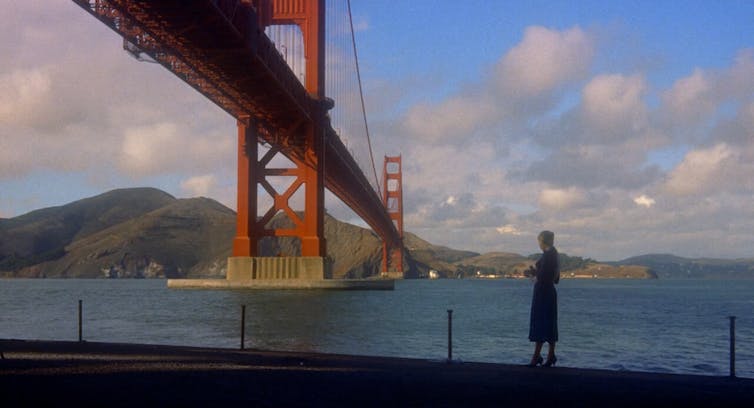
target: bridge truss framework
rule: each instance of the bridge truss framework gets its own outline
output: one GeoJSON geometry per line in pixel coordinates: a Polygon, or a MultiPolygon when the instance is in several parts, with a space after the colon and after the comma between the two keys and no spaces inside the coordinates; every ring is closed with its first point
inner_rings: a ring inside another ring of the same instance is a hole
{"type": "Polygon", "coordinates": [[[330,124],[327,112],[334,103],[324,96],[325,42],[325,0],[197,0],[188,2],[179,0],[72,0],[122,36],[133,51],[145,53],[236,118],[238,129],[238,199],[237,231],[233,243],[233,252],[228,264],[228,279],[323,279],[327,274],[325,262],[326,244],[324,237],[324,190],[325,186],[364,219],[384,241],[383,273],[389,266],[402,272],[402,196],[400,222],[386,210],[388,202],[387,175],[384,180],[386,187],[383,197],[379,197],[330,124]],[[296,25],[301,29],[305,46],[306,64],[305,85],[301,83],[263,31],[268,25],[296,25]],[[302,256],[295,259],[258,258],[259,240],[266,236],[292,236],[300,238],[302,256]],[[258,204],[257,189],[259,185],[273,197],[273,204],[261,218],[257,219],[258,204]],[[293,183],[282,193],[277,192],[267,180],[268,175],[294,177],[293,183]],[[295,225],[291,228],[268,228],[269,221],[279,212],[284,212],[295,225]],[[304,209],[302,217],[290,208],[289,200],[300,188],[304,189],[304,209]],[[268,168],[273,156],[280,152],[294,164],[291,169],[268,168]],[[262,158],[258,157],[258,142],[268,143],[272,147],[262,158]]]}

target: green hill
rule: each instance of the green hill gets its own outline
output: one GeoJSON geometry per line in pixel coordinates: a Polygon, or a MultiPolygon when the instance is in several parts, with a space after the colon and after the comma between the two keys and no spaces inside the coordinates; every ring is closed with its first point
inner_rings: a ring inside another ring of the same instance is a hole
{"type": "Polygon", "coordinates": [[[74,241],[80,239],[107,228],[138,217],[172,202],[176,199],[165,192],[151,188],[114,190],[97,196],[77,201],[66,205],[38,210],[13,218],[0,220],[0,270],[15,270],[59,258],[65,254],[65,247],[74,241]]]}
{"type": "MultiPolygon", "coordinates": [[[[0,276],[11,277],[132,278],[224,277],[235,231],[236,213],[216,201],[207,198],[177,199],[157,189],[125,189],[114,191],[59,207],[43,209],[10,219],[0,220],[0,276]]],[[[342,222],[325,215],[325,237],[332,269],[332,278],[360,278],[378,275],[381,267],[382,247],[379,239],[372,231],[342,222]]],[[[260,256],[300,255],[297,239],[269,237],[260,241],[260,256]]],[[[271,220],[272,226],[290,225],[290,221],[282,213],[271,220]]],[[[406,267],[411,277],[414,263],[407,255],[406,267]]]]}
{"type": "Polygon", "coordinates": [[[218,258],[227,251],[227,236],[232,236],[235,226],[233,212],[216,202],[205,198],[177,200],[134,219],[128,220],[75,241],[65,247],[65,253],[62,257],[38,265],[27,272],[48,277],[74,277],[85,278],[108,277],[189,277],[221,274],[219,270],[210,268],[200,273],[195,272],[195,266],[206,260],[218,258]]]}
{"type": "Polygon", "coordinates": [[[404,245],[410,256],[410,260],[417,276],[424,277],[428,277],[430,269],[436,271],[443,277],[455,277],[458,273],[458,267],[456,263],[468,258],[480,255],[476,252],[457,250],[432,244],[411,233],[404,233],[404,245]]]}

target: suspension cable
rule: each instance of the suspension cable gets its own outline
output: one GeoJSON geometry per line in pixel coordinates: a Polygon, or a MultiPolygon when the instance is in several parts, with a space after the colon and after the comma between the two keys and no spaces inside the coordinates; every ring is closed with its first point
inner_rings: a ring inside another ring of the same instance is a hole
{"type": "Polygon", "coordinates": [[[381,189],[379,183],[379,179],[377,175],[375,163],[373,155],[371,142],[367,119],[362,86],[359,67],[357,51],[355,40],[355,35],[351,10],[350,0],[347,1],[348,14],[351,32],[351,36],[357,76],[362,112],[364,120],[364,124],[366,132],[368,148],[375,180],[379,196],[382,197],[381,189]]]}

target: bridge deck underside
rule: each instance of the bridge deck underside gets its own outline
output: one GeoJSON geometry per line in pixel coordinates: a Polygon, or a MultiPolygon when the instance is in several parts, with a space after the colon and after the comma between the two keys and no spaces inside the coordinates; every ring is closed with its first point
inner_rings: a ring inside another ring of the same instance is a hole
{"type": "MultiPolygon", "coordinates": [[[[321,102],[312,98],[260,27],[258,17],[251,6],[236,0],[195,0],[191,1],[169,0],[156,1],[142,0],[73,0],[79,5],[237,119],[249,119],[258,127],[261,141],[281,147],[282,154],[306,162],[303,132],[298,131],[301,125],[325,116],[325,109],[321,102]]],[[[356,212],[386,241],[395,245],[401,245],[399,235],[380,199],[349,152],[328,122],[324,120],[327,127],[325,134],[325,186],[356,212]]]]}

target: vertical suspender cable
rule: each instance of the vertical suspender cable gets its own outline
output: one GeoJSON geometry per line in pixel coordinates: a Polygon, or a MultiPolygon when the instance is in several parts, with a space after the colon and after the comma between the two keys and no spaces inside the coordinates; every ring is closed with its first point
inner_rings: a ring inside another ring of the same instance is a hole
{"type": "Polygon", "coordinates": [[[379,185],[372,149],[366,114],[364,99],[359,67],[356,45],[355,40],[355,35],[351,10],[350,0],[347,0],[348,14],[351,32],[352,43],[355,61],[359,90],[362,111],[364,119],[364,123],[371,162],[379,197],[382,197],[381,189],[379,185]]]}

